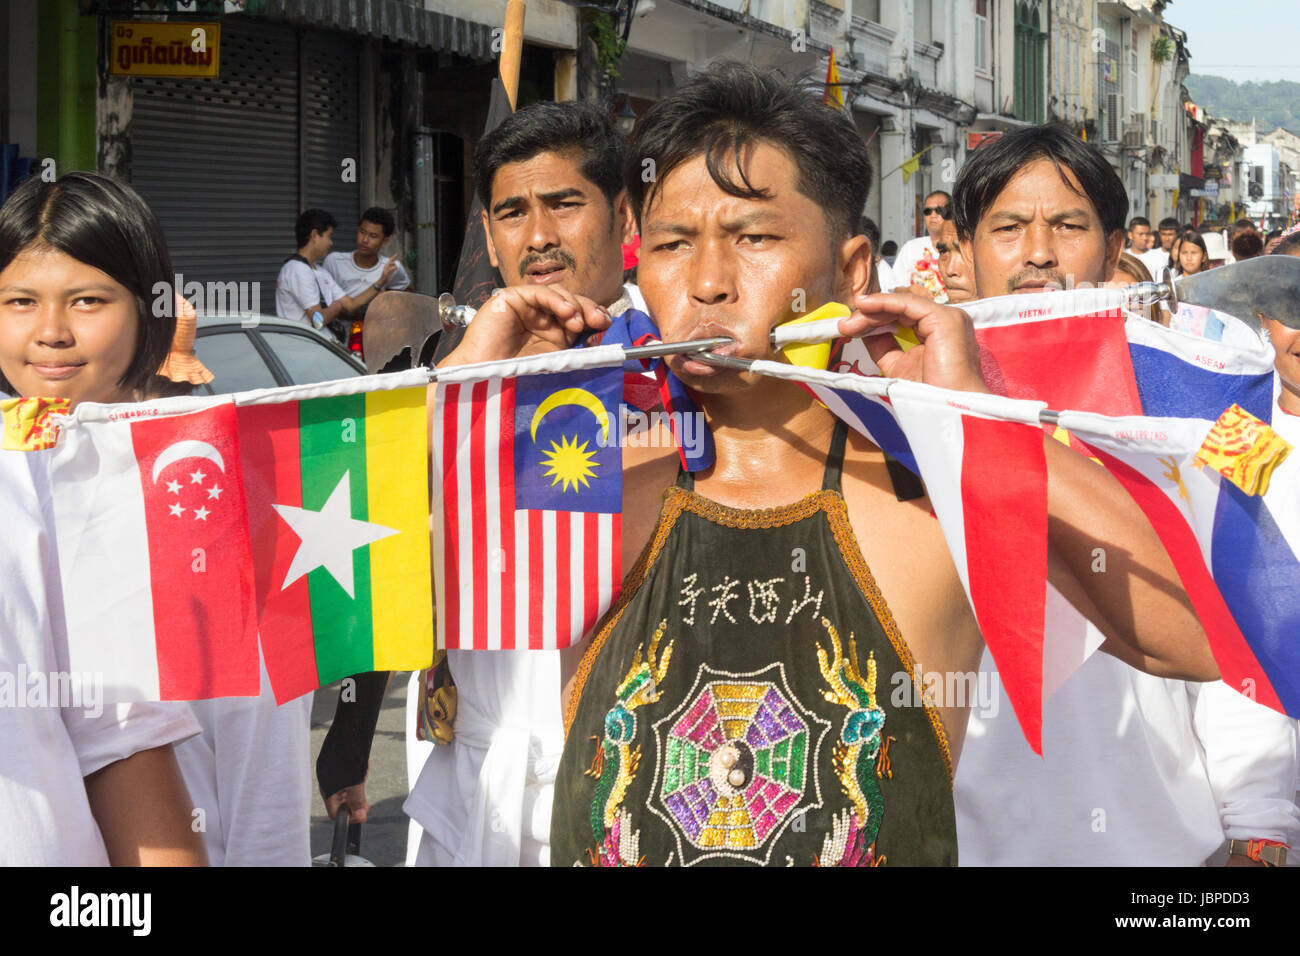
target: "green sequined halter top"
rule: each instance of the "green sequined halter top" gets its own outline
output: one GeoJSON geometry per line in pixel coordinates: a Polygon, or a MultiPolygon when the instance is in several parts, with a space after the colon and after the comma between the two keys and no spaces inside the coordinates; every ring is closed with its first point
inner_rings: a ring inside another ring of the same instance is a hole
{"type": "Polygon", "coordinates": [[[852,866],[956,864],[956,836],[949,753],[940,718],[922,699],[912,657],[856,544],[839,485],[846,431],[840,422],[832,439],[822,489],[791,505],[758,511],[725,507],[694,493],[690,474],[666,491],[657,528],[581,662],[566,721],[566,744],[557,775],[551,837],[553,865],[666,865],[727,864],[852,866]]]}

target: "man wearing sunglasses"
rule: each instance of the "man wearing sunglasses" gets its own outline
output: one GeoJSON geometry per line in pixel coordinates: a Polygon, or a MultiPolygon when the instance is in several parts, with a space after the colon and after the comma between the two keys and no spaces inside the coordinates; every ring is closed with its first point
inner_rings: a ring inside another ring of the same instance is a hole
{"type": "Polygon", "coordinates": [[[947,192],[937,191],[926,196],[922,212],[926,233],[905,243],[900,250],[893,266],[898,292],[909,288],[912,293],[940,303],[948,301],[939,262],[936,244],[942,232],[944,216],[948,209],[951,198],[947,192]]]}

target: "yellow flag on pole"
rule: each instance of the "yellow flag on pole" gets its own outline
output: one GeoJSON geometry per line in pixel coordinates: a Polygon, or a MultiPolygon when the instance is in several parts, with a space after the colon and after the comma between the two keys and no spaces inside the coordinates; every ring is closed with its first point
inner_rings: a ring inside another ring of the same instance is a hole
{"type": "Polygon", "coordinates": [[[828,67],[824,90],[823,102],[841,109],[844,107],[844,97],[840,82],[833,46],[829,53],[828,67]]]}

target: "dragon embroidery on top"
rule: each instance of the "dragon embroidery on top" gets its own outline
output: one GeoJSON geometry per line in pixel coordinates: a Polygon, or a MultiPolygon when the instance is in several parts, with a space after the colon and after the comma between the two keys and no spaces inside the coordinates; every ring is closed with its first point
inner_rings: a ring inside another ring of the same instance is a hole
{"type": "Polygon", "coordinates": [[[885,857],[876,855],[875,842],[882,820],[884,804],[878,778],[888,772],[888,746],[882,739],[885,716],[876,699],[876,664],[873,653],[868,656],[866,680],[859,671],[856,647],[852,633],[848,640],[848,656],[844,655],[837,630],[825,617],[820,620],[830,639],[831,654],[819,645],[817,655],[820,672],[830,689],[822,692],[827,701],[847,708],[838,740],[832,750],[832,766],[851,805],[834,819],[832,833],[825,837],[822,854],[813,861],[818,866],[876,866],[885,863],[885,857]]]}
{"type": "Polygon", "coordinates": [[[645,645],[638,646],[628,671],[616,690],[617,701],[606,714],[603,738],[591,738],[598,741],[596,755],[586,775],[597,780],[592,802],[590,821],[599,850],[587,850],[592,866],[640,866],[645,861],[638,854],[639,832],[632,829],[630,814],[622,810],[623,800],[638,768],[641,756],[640,745],[632,746],[637,731],[636,708],[659,701],[658,686],[667,673],[674,643],[669,641],[660,658],[658,649],[668,623],[665,619],[659,625],[651,639],[643,661],[642,652],[645,645]]]}

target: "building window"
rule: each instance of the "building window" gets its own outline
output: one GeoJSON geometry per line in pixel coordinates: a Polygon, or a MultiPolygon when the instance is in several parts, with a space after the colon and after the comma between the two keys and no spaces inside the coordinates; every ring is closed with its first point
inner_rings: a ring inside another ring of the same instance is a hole
{"type": "Polygon", "coordinates": [[[1015,114],[1018,119],[1041,124],[1044,120],[1045,92],[1045,57],[1046,33],[1043,28],[1043,20],[1040,0],[1019,0],[1016,4],[1015,29],[1015,114]]]}
{"type": "Polygon", "coordinates": [[[932,0],[915,0],[914,7],[914,38],[917,43],[933,44],[932,10],[932,0]]]}
{"type": "Polygon", "coordinates": [[[988,14],[989,0],[974,0],[975,10],[975,64],[976,70],[985,73],[990,72],[990,44],[988,14]]]}

